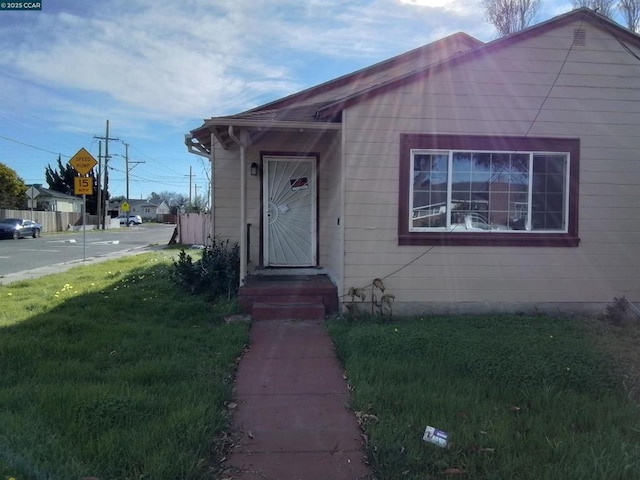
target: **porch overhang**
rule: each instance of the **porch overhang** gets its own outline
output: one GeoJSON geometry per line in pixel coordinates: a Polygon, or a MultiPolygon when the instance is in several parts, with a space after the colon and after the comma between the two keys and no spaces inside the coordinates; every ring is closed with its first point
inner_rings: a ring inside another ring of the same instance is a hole
{"type": "Polygon", "coordinates": [[[342,127],[341,123],[337,122],[317,121],[296,121],[241,119],[231,119],[227,117],[213,118],[205,120],[202,126],[191,131],[185,137],[185,143],[192,153],[204,155],[208,155],[211,150],[211,134],[225,150],[233,147],[237,144],[233,137],[233,131],[246,131],[250,140],[269,132],[281,132],[285,131],[296,132],[313,132],[317,133],[339,131],[342,127]]]}

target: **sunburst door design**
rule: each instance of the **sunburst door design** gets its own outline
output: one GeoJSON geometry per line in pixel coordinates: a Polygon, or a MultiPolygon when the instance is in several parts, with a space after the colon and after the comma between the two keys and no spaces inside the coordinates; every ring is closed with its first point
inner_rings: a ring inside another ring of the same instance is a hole
{"type": "Polygon", "coordinates": [[[265,266],[287,266],[291,267],[316,265],[316,196],[315,157],[263,157],[264,173],[263,203],[265,212],[264,227],[264,256],[265,266]]]}

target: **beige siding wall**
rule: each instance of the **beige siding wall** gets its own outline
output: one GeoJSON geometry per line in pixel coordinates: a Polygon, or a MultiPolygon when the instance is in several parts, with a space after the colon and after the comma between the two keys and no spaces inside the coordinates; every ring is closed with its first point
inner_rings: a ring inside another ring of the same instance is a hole
{"type": "Polygon", "coordinates": [[[587,46],[569,48],[576,25],[569,25],[429,76],[423,81],[404,86],[348,109],[344,116],[346,178],[345,259],[344,289],[369,285],[374,278],[382,276],[389,291],[396,295],[396,310],[425,309],[456,310],[588,307],[599,309],[621,295],[640,303],[640,136],[640,62],[624,50],[614,38],[590,25],[582,25],[587,31],[587,46]],[[399,137],[403,133],[435,133],[579,137],[581,142],[579,232],[581,242],[578,248],[397,246],[399,137]]]}
{"type": "Polygon", "coordinates": [[[213,181],[214,189],[213,200],[214,234],[222,238],[229,239],[234,242],[239,242],[240,224],[240,179],[239,175],[240,167],[239,150],[224,150],[217,144],[214,155],[213,181]]]}
{"type": "Polygon", "coordinates": [[[58,200],[53,202],[55,205],[55,209],[56,211],[65,212],[76,212],[80,211],[81,213],[82,206],[78,209],[76,208],[76,204],[72,202],[69,202],[61,200],[58,200]]]}
{"type": "MultiPolygon", "coordinates": [[[[340,175],[340,132],[320,134],[298,132],[287,134],[275,134],[246,148],[247,222],[251,224],[251,246],[249,254],[250,266],[258,266],[260,257],[261,221],[261,176],[251,176],[249,171],[251,163],[261,164],[261,152],[288,154],[310,152],[319,154],[319,161],[317,166],[318,178],[318,230],[319,266],[325,268],[332,277],[337,281],[341,267],[342,256],[340,227],[338,223],[341,202],[340,175]]],[[[229,150],[218,149],[215,154],[214,228],[217,235],[239,242],[240,216],[240,151],[236,148],[229,150]]]]}
{"type": "Polygon", "coordinates": [[[343,200],[343,189],[341,180],[342,176],[341,135],[337,132],[325,138],[318,168],[319,204],[319,234],[318,238],[320,258],[319,266],[325,268],[336,284],[340,282],[342,274],[343,262],[343,237],[341,211],[343,200]]]}

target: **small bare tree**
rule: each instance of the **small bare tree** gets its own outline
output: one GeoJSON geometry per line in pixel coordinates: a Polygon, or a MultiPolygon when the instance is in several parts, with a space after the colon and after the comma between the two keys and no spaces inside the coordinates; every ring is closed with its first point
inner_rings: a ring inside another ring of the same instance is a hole
{"type": "Polygon", "coordinates": [[[618,4],[618,8],[624,18],[628,28],[633,31],[638,32],[640,29],[640,0],[620,0],[618,4]]]}
{"type": "Polygon", "coordinates": [[[584,7],[589,8],[595,11],[600,14],[609,18],[613,18],[614,14],[615,6],[615,0],[572,0],[572,4],[574,8],[579,8],[584,7]]]}
{"type": "Polygon", "coordinates": [[[525,28],[532,24],[540,8],[540,0],[482,0],[482,5],[485,11],[485,16],[487,21],[494,25],[500,35],[505,36],[525,28]]]}

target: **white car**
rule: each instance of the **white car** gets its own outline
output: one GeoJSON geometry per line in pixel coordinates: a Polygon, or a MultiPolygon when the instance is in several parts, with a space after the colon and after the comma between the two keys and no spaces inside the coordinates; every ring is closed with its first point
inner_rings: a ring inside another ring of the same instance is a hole
{"type": "Polygon", "coordinates": [[[118,218],[120,224],[123,225],[133,226],[134,225],[139,225],[143,223],[141,218],[140,215],[120,215],[118,218]]]}

